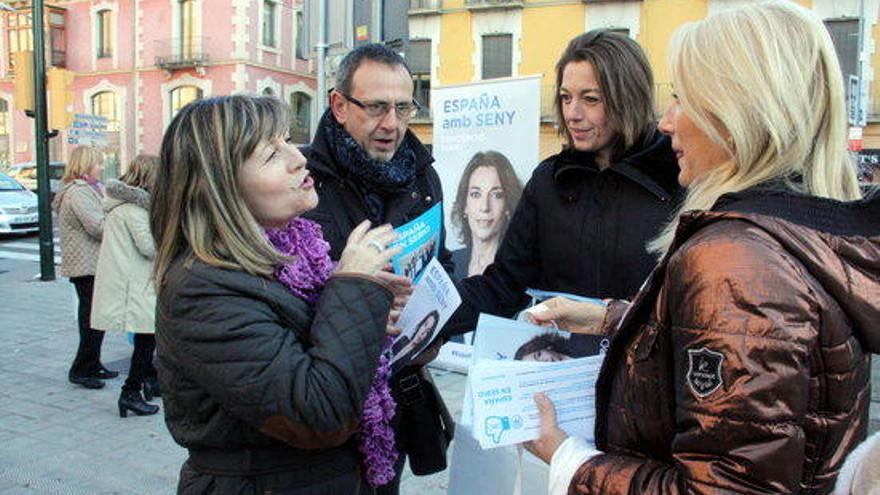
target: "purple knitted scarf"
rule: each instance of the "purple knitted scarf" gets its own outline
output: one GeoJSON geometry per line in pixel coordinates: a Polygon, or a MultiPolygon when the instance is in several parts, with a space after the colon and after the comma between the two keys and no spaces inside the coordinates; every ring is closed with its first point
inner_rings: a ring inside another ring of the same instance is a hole
{"type": "MultiPolygon", "coordinates": [[[[295,259],[277,267],[274,274],[276,279],[287,287],[295,295],[311,305],[316,304],[323,288],[336,266],[329,257],[330,246],[323,238],[320,225],[309,220],[295,217],[284,229],[267,229],[266,234],[269,241],[279,252],[295,259]]],[[[394,414],[396,405],[392,397],[388,383],[390,368],[388,354],[383,351],[379,361],[379,365],[364,403],[359,434],[359,444],[366,480],[373,488],[387,483],[395,477],[394,464],[399,456],[395,447],[394,434],[390,424],[394,414]]],[[[389,349],[392,338],[387,337],[383,350],[389,349]]]]}

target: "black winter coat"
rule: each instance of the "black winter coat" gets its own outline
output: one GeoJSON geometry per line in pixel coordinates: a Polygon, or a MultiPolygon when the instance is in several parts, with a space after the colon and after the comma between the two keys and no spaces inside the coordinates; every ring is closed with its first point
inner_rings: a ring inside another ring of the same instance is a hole
{"type": "Polygon", "coordinates": [[[157,369],[163,392],[166,423],[175,441],[189,450],[189,458],[182,471],[179,494],[245,494],[282,493],[296,495],[331,493],[354,493],[360,488],[359,457],[352,435],[357,429],[363,403],[379,362],[392,293],[370,277],[335,275],[327,283],[314,309],[277,282],[241,272],[212,267],[195,260],[189,268],[181,256],[169,269],[164,287],[158,292],[157,317],[157,369]]]}
{"type": "Polygon", "coordinates": [[[473,330],[480,311],[510,318],[529,301],[523,292],[528,288],[557,291],[591,297],[624,299],[632,298],[657,262],[656,257],[646,252],[646,243],[657,234],[673,212],[682,190],[677,181],[679,169],[668,138],[656,131],[650,142],[604,170],[599,169],[592,154],[567,149],[545,160],[537,167],[528,183],[492,264],[481,275],[467,278],[458,286],[464,303],[443,330],[446,336],[473,330]]]}

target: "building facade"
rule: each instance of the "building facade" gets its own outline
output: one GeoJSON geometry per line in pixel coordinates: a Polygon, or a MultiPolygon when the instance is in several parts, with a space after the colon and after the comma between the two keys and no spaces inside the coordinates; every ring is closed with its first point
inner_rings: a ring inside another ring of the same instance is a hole
{"type": "MultiPolygon", "coordinates": [[[[45,8],[47,63],[72,71],[70,111],[105,117],[108,122],[106,146],[102,148],[107,158],[105,178],[123,173],[125,165],[138,153],[158,153],[164,130],[178,110],[193,99],[243,92],[275,95],[295,107],[290,129],[295,142],[308,143],[313,115],[316,111],[315,79],[299,38],[304,23],[300,0],[58,0],[45,8]]],[[[14,107],[12,52],[32,47],[30,28],[30,2],[5,2],[17,10],[0,14],[0,166],[34,160],[33,121],[14,107]]],[[[50,141],[50,159],[64,161],[78,141],[70,129],[61,129],[60,135],[50,141]]]]}
{"type": "MultiPolygon", "coordinates": [[[[715,12],[745,4],[749,0],[410,0],[407,60],[413,68],[417,97],[423,105],[430,102],[430,87],[459,84],[497,77],[512,77],[540,74],[542,79],[541,157],[557,152],[561,143],[557,135],[553,104],[556,61],[571,38],[593,28],[608,28],[622,32],[638,41],[645,50],[654,70],[658,116],[669,102],[671,95],[671,75],[666,61],[668,44],[675,30],[684,23],[701,19],[715,12]]],[[[865,88],[869,101],[880,101],[880,84],[874,84],[874,67],[880,67],[880,55],[875,48],[875,41],[880,34],[877,18],[878,0],[797,0],[800,4],[815,11],[825,22],[835,42],[846,81],[850,74],[858,74],[859,55],[858,33],[862,4],[865,18],[864,63],[865,88]]],[[[864,131],[864,148],[880,148],[880,106],[868,103],[867,108],[867,125],[864,131]]],[[[413,127],[425,142],[432,142],[430,112],[425,112],[413,127]]]]}

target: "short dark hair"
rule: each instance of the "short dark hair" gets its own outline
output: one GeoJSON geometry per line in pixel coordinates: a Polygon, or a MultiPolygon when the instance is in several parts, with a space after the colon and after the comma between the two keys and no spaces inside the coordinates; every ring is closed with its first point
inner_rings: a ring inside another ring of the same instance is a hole
{"type": "Polygon", "coordinates": [[[570,349],[568,340],[564,337],[558,334],[552,333],[544,333],[534,337],[518,348],[514,356],[514,360],[521,360],[526,356],[542,350],[551,351],[566,356],[570,356],[570,349]]]}
{"type": "MultiPolygon", "coordinates": [[[[462,173],[456,194],[451,215],[451,222],[460,230],[460,241],[471,248],[472,241],[470,228],[464,216],[467,199],[470,177],[478,167],[489,167],[494,169],[498,175],[504,195],[506,206],[511,216],[521,197],[523,187],[510,162],[504,154],[493,150],[478,152],[473,156],[462,173]]],[[[510,219],[507,215],[499,236],[503,237],[510,219]]]]}
{"type": "Polygon", "coordinates": [[[573,38],[556,64],[556,86],[555,105],[559,128],[559,134],[565,138],[570,147],[573,143],[562,112],[560,92],[564,70],[569,63],[589,62],[596,74],[605,105],[606,117],[615,135],[612,145],[612,161],[616,161],[623,157],[628,149],[653,137],[654,131],[654,80],[650,64],[643,50],[637,42],[625,35],[606,29],[595,29],[573,38]]]}
{"type": "Polygon", "coordinates": [[[387,65],[392,68],[403,67],[411,76],[411,72],[401,55],[382,44],[373,43],[360,46],[351,51],[342,59],[337,70],[336,77],[336,85],[335,89],[345,95],[350,95],[352,91],[352,83],[354,74],[364,60],[367,60],[387,65]]]}

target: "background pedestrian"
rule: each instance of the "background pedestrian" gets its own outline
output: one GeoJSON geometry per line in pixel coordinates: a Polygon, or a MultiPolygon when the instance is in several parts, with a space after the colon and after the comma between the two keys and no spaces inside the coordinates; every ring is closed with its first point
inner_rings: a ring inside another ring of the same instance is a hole
{"type": "Polygon", "coordinates": [[[149,226],[150,193],[155,180],[158,158],[151,155],[138,155],[130,164],[125,174],[118,180],[109,180],[106,187],[104,232],[96,271],[91,323],[96,329],[134,333],[134,343],[129,372],[118,400],[118,409],[121,417],[126,417],[129,411],[141,416],[158,413],[158,406],[145,402],[160,393],[153,363],[156,295],[151,278],[155,246],[149,226]]]}
{"type": "Polygon", "coordinates": [[[100,360],[104,332],[93,329],[90,324],[94,279],[105,219],[102,206],[103,188],[100,180],[103,169],[103,155],[95,148],[81,145],[72,151],[62,179],[60,188],[53,201],[53,209],[57,212],[62,256],[61,274],[69,278],[76,290],[78,302],[78,325],[80,337],[77,352],[69,372],[69,382],[91,389],[103,388],[105,379],[115,378],[119,373],[105,368],[100,360]]]}

